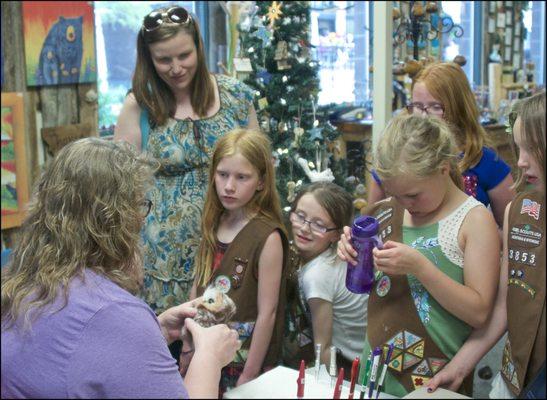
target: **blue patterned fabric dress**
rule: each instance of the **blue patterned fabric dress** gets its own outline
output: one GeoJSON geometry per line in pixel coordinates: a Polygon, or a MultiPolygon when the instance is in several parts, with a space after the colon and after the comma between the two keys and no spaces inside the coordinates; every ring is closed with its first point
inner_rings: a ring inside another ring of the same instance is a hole
{"type": "Polygon", "coordinates": [[[143,230],[145,278],[143,298],[157,314],[171,307],[187,301],[193,281],[194,260],[201,236],[201,218],[207,187],[208,169],[214,146],[218,138],[235,128],[248,126],[248,112],[253,100],[253,93],[248,87],[235,79],[222,75],[216,75],[220,98],[220,109],[214,116],[198,120],[179,120],[171,118],[161,127],[151,127],[146,150],[162,164],[156,175],[155,185],[148,195],[153,204],[153,208],[147,218],[143,230]]]}

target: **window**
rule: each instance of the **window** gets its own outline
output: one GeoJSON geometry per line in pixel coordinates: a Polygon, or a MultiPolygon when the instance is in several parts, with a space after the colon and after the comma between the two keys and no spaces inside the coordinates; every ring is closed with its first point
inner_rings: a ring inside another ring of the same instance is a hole
{"type": "MultiPolygon", "coordinates": [[[[117,1],[95,1],[95,18],[97,49],[99,108],[99,128],[101,136],[108,136],[113,134],[113,130],[127,92],[131,87],[131,80],[136,58],[136,39],[144,16],[154,9],[173,4],[182,6],[189,10],[192,14],[196,16],[196,6],[194,1],[155,1],[139,2],[117,1]]],[[[199,27],[204,27],[202,22],[199,27]]]]}
{"type": "Polygon", "coordinates": [[[524,11],[523,22],[526,29],[526,36],[524,42],[524,65],[528,62],[534,63],[534,79],[536,84],[545,86],[545,83],[545,3],[540,1],[530,1],[528,9],[524,11]]]}
{"type": "Polygon", "coordinates": [[[369,68],[370,62],[369,29],[369,1],[312,1],[310,18],[311,32],[312,57],[320,62],[319,76],[321,89],[318,100],[319,105],[348,102],[358,104],[364,103],[369,98],[369,68]]]}
{"type": "Polygon", "coordinates": [[[474,22],[475,17],[474,8],[474,2],[465,1],[441,1],[442,13],[441,17],[447,15],[451,17],[454,24],[460,25],[464,33],[459,37],[457,37],[458,29],[456,28],[446,34],[442,34],[442,50],[441,61],[452,61],[458,55],[463,55],[467,61],[463,68],[470,82],[479,81],[474,74],[474,67],[475,56],[479,57],[479,55],[474,55],[473,49],[474,43],[474,22]]]}

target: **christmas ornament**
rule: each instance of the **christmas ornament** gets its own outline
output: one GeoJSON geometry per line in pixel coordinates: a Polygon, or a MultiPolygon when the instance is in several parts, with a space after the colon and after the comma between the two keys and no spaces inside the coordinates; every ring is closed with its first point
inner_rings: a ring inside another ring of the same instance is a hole
{"type": "Polygon", "coordinates": [[[272,76],[267,70],[263,69],[257,73],[257,75],[262,81],[265,85],[268,85],[270,83],[272,76]]]}
{"type": "Polygon", "coordinates": [[[277,61],[277,66],[278,70],[284,70],[289,69],[292,67],[291,66],[288,62],[288,51],[287,42],[285,41],[279,41],[277,44],[274,57],[274,60],[277,61]]]}
{"type": "Polygon", "coordinates": [[[258,99],[258,105],[260,110],[262,110],[266,108],[269,104],[267,98],[265,97],[258,99]]]}
{"type": "Polygon", "coordinates": [[[328,168],[321,172],[313,171],[309,168],[308,161],[302,157],[298,157],[297,162],[301,167],[311,182],[326,181],[331,182],[335,179],[333,174],[330,168],[328,168]]]}
{"type": "Polygon", "coordinates": [[[321,129],[316,127],[309,130],[310,139],[315,141],[316,140],[318,141],[323,140],[321,129]]]}
{"type": "Polygon", "coordinates": [[[271,5],[268,9],[267,17],[270,22],[269,21],[269,26],[272,28],[274,25],[276,20],[280,19],[282,14],[283,14],[281,10],[281,5],[277,1],[273,1],[271,5]]]}
{"type": "Polygon", "coordinates": [[[258,29],[252,34],[257,38],[262,41],[262,47],[267,47],[271,43],[272,37],[272,32],[267,29],[263,26],[259,26],[258,29]]]}
{"type": "Polygon", "coordinates": [[[296,184],[294,181],[290,181],[288,182],[287,183],[287,189],[288,191],[287,200],[290,204],[291,203],[295,200],[296,194],[296,184]]]}

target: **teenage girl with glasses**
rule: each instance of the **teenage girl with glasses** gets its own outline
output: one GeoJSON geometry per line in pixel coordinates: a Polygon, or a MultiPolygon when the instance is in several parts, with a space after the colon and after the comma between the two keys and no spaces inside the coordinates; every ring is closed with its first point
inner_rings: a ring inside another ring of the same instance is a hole
{"type": "MultiPolygon", "coordinates": [[[[288,294],[293,293],[292,298],[288,296],[288,317],[292,324],[287,324],[286,329],[285,349],[294,348],[301,350],[293,342],[297,342],[302,347],[312,348],[314,344],[321,344],[321,364],[330,365],[330,347],[334,346],[338,349],[337,360],[338,367],[343,367],[349,377],[352,360],[360,354],[364,345],[368,295],[353,294],[345,286],[347,264],[336,256],[336,245],[343,227],[352,221],[353,206],[351,196],[337,184],[326,182],[316,182],[302,188],[295,199],[290,216],[294,249],[297,255],[289,273],[288,294]],[[311,336],[305,332],[306,324],[301,319],[311,321],[313,344],[304,339],[311,336]],[[297,313],[298,308],[303,309],[304,313],[297,313]],[[296,332],[289,332],[294,325],[296,332]]],[[[297,351],[298,357],[302,354],[306,362],[313,362],[313,351],[297,351]]],[[[284,354],[285,362],[293,366],[301,360],[290,360],[290,354],[284,354]]]]}
{"type": "MultiPolygon", "coordinates": [[[[438,62],[429,64],[416,75],[412,87],[412,102],[405,108],[411,114],[441,118],[450,124],[458,148],[461,152],[459,166],[463,176],[464,189],[467,194],[474,197],[486,206],[490,206],[499,227],[503,225],[503,215],[505,207],[515,194],[512,188],[513,180],[509,165],[498,156],[493,149],[489,147],[489,141],[486,133],[479,121],[479,111],[471,88],[464,72],[459,65],[451,62],[438,62]]],[[[368,200],[370,204],[374,203],[386,197],[382,183],[375,171],[371,171],[373,178],[370,183],[368,200]]]]}
{"type": "Polygon", "coordinates": [[[258,127],[253,102],[253,92],[245,85],[230,77],[211,74],[207,68],[205,51],[197,20],[182,7],[156,9],[146,16],[137,37],[137,57],[131,91],[126,98],[115,131],[115,139],[127,141],[146,151],[160,162],[160,167],[155,176],[155,184],[147,196],[155,205],[146,219],[143,231],[145,276],[144,281],[144,300],[158,313],[171,306],[187,301],[193,280],[194,262],[201,234],[200,223],[207,183],[207,170],[214,145],[218,139],[234,128],[243,127],[258,127]]]}

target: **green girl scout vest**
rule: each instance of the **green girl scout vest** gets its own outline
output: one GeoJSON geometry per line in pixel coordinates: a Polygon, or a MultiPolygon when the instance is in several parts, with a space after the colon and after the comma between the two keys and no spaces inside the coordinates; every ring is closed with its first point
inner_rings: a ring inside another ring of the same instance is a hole
{"type": "MultiPolygon", "coordinates": [[[[395,345],[388,367],[390,372],[408,392],[425,385],[449,360],[432,339],[423,325],[417,312],[406,275],[397,275],[383,274],[370,292],[368,304],[368,312],[369,318],[367,332],[369,342],[372,349],[377,347],[384,348],[390,344],[395,345]]],[[[362,214],[370,215],[376,218],[380,225],[379,231],[383,241],[392,240],[402,243],[402,229],[404,210],[393,198],[389,198],[368,207],[362,214]]],[[[464,394],[472,395],[472,373],[464,381],[460,390],[464,394]]]]}
{"type": "Polygon", "coordinates": [[[545,245],[545,195],[535,192],[526,192],[517,196],[511,203],[509,214],[507,249],[508,253],[508,276],[507,309],[508,336],[502,358],[502,376],[513,395],[518,396],[538,371],[545,361],[546,333],[546,317],[545,298],[546,282],[545,245]]]}

